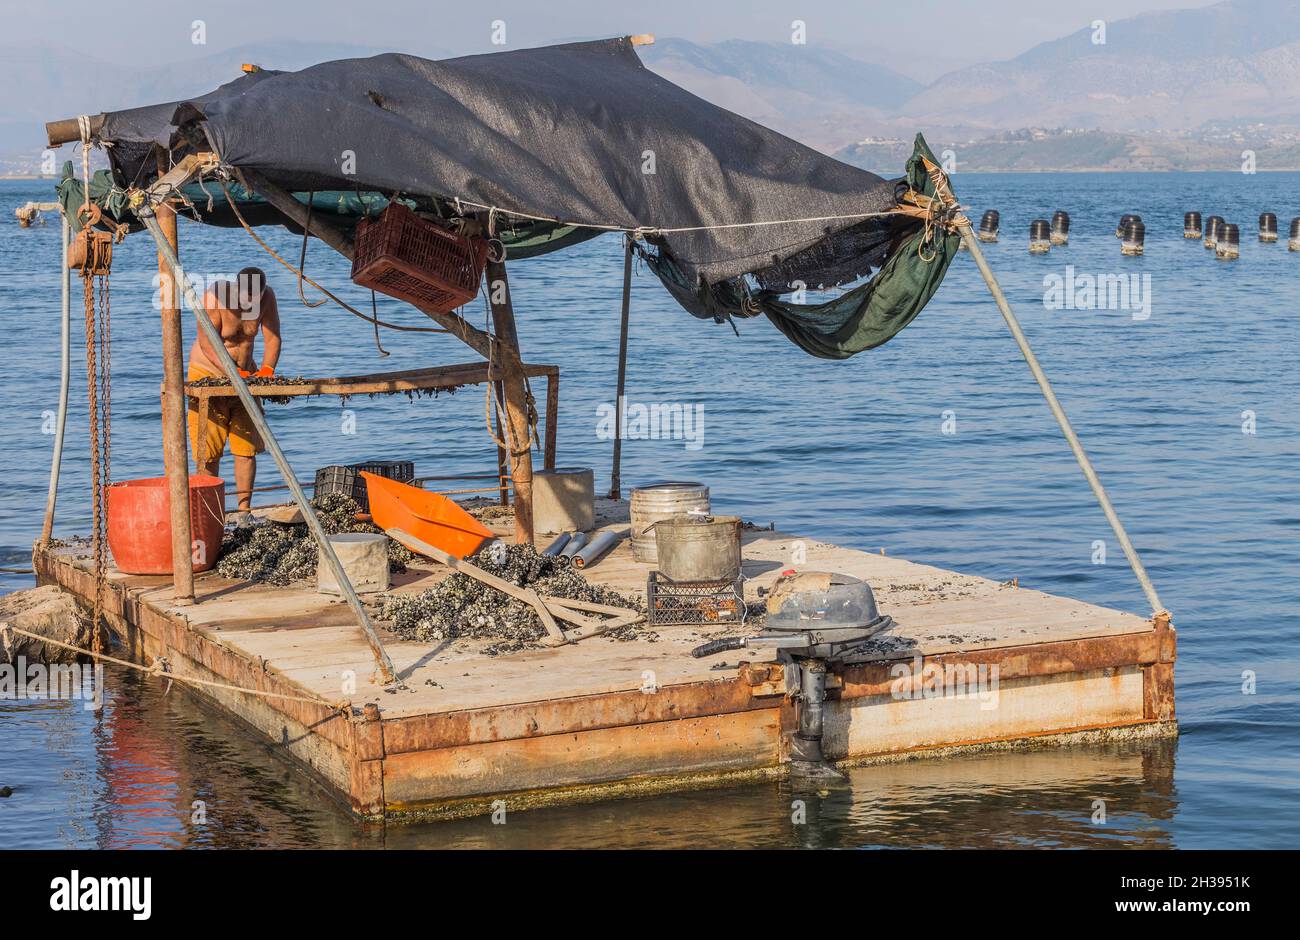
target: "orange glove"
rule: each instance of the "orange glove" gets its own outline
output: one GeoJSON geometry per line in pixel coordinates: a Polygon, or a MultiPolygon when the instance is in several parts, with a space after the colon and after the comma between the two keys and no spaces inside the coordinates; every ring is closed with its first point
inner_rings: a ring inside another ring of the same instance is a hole
{"type": "Polygon", "coordinates": [[[255,377],[262,378],[269,378],[274,376],[274,369],[270,367],[263,365],[255,372],[255,377]]]}
{"type": "Polygon", "coordinates": [[[237,370],[241,378],[247,379],[254,374],[250,372],[241,368],[237,370]]]}

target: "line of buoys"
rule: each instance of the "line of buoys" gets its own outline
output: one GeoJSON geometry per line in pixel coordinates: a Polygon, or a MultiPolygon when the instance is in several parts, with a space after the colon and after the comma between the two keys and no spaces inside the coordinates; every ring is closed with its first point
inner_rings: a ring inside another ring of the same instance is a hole
{"type": "Polygon", "coordinates": [[[997,242],[1000,219],[1000,213],[996,210],[991,209],[984,212],[980,221],[977,236],[980,241],[987,242],[997,242]]]}
{"type": "Polygon", "coordinates": [[[1053,215],[1051,221],[1050,241],[1052,245],[1066,246],[1069,240],[1070,218],[1067,212],[1057,209],[1053,215]]]}
{"type": "Polygon", "coordinates": [[[1145,225],[1139,218],[1135,217],[1126,224],[1121,245],[1121,254],[1126,255],[1142,255],[1144,251],[1145,225]]]}
{"type": "Polygon", "coordinates": [[[1233,260],[1238,258],[1239,254],[1240,234],[1238,225],[1231,223],[1224,223],[1220,226],[1216,243],[1216,258],[1223,260],[1233,260]]]}
{"type": "Polygon", "coordinates": [[[1300,251],[1300,217],[1296,217],[1291,220],[1288,246],[1290,251],[1300,251]]]}
{"type": "Polygon", "coordinates": [[[1277,221],[1276,214],[1269,212],[1264,212],[1259,217],[1259,241],[1270,243],[1278,241],[1277,221]]]}
{"type": "Polygon", "coordinates": [[[1203,244],[1205,248],[1211,250],[1215,249],[1219,228],[1225,223],[1221,216],[1213,215],[1206,220],[1203,244]]]}
{"type": "MultiPolygon", "coordinates": [[[[1212,214],[1203,221],[1201,212],[1190,211],[1184,214],[1183,238],[1188,239],[1203,239],[1204,248],[1215,251],[1216,257],[1225,260],[1236,260],[1240,254],[1240,227],[1212,214]]],[[[1029,233],[1029,252],[1036,254],[1048,253],[1052,246],[1068,245],[1071,221],[1068,212],[1057,209],[1049,220],[1039,218],[1031,221],[1029,233]]],[[[1121,254],[1133,256],[1144,254],[1145,226],[1139,214],[1123,214],[1114,234],[1121,240],[1121,254]]],[[[976,236],[983,242],[997,242],[1001,218],[997,209],[988,209],[982,215],[976,236]]],[[[1258,232],[1259,241],[1268,243],[1278,241],[1277,216],[1271,212],[1260,213],[1258,232]]],[[[1300,252],[1300,216],[1291,220],[1288,244],[1289,250],[1300,252]]]]}
{"type": "Polygon", "coordinates": [[[1050,249],[1051,244],[1050,235],[1050,223],[1044,219],[1036,219],[1031,222],[1029,237],[1029,253],[1047,253],[1050,249]]]}

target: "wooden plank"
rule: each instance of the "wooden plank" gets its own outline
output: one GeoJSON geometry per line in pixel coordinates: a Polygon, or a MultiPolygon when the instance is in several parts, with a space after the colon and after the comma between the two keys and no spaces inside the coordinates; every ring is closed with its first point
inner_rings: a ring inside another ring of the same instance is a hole
{"type": "MultiPolygon", "coordinates": [[[[250,392],[255,396],[296,397],[320,395],[357,395],[442,389],[501,380],[503,372],[498,368],[489,369],[486,363],[469,363],[450,366],[365,375],[306,379],[302,383],[287,384],[249,385],[250,392]]],[[[237,394],[232,386],[186,384],[185,389],[187,395],[194,398],[231,397],[237,394]]],[[[547,375],[558,366],[531,364],[523,367],[524,373],[530,377],[547,375]]]]}
{"type": "Polygon", "coordinates": [[[546,400],[544,454],[544,469],[550,471],[556,468],[557,443],[558,435],[559,393],[559,370],[549,374],[547,380],[546,400]]]}

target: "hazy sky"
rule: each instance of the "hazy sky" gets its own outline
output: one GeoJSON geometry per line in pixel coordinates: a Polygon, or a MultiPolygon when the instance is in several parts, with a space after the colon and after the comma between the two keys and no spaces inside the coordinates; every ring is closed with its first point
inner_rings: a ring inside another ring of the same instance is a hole
{"type": "Polygon", "coordinates": [[[933,77],[949,68],[981,61],[1010,58],[1038,43],[1069,33],[1098,19],[1117,20],[1147,11],[1212,5],[1213,0],[877,0],[663,0],[645,4],[588,0],[456,0],[211,0],[203,3],[178,0],[68,0],[59,2],[0,0],[0,20],[5,26],[4,42],[50,41],[104,58],[122,58],[144,46],[154,62],[181,61],[191,54],[191,22],[206,20],[208,50],[215,51],[271,38],[345,42],[417,52],[440,48],[456,53],[491,51],[489,36],[492,20],[505,20],[509,46],[522,47],[575,38],[591,38],[642,32],[708,42],[726,39],[789,40],[792,19],[804,20],[809,44],[820,43],[880,60],[883,64],[933,77]]]}

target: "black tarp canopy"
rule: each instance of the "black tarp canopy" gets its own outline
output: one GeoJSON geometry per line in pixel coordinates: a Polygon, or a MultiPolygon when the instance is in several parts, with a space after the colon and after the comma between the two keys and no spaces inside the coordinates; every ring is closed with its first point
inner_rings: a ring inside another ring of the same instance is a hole
{"type": "Polygon", "coordinates": [[[607,230],[637,231],[652,269],[690,313],[720,319],[764,313],[797,344],[815,355],[840,359],[887,340],[916,315],[941,281],[958,239],[895,210],[900,190],[931,191],[915,155],[904,180],[887,180],[829,157],[697,97],[645,68],[626,38],[430,61],[401,53],[327,62],[296,72],[254,71],[197,99],[106,114],[96,137],[108,147],[115,186],[144,185],[153,175],[152,147],[166,143],[174,158],[192,149],[212,150],[227,167],[255,170],[283,189],[300,194],[340,191],[406,198],[439,215],[494,210],[501,229],[555,232],[549,247],[559,248],[607,230]],[[822,305],[802,305],[782,299],[793,290],[837,287],[879,270],[875,277],[822,305]]]}

